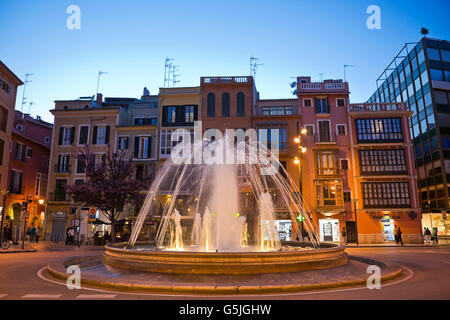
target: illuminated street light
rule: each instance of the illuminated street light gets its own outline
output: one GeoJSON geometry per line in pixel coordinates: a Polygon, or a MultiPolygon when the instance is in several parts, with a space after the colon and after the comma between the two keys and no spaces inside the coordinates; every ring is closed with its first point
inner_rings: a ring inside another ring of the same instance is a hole
{"type": "Polygon", "coordinates": [[[294,140],[295,143],[299,144],[300,142],[300,137],[295,137],[294,140]]]}
{"type": "Polygon", "coordinates": [[[39,199],[39,201],[38,201],[40,205],[43,205],[45,201],[43,200],[45,199],[39,199]]]}
{"type": "Polygon", "coordinates": [[[300,163],[300,161],[298,157],[295,157],[294,164],[299,165],[300,163]]]}
{"type": "Polygon", "coordinates": [[[303,135],[306,135],[307,131],[306,127],[305,129],[304,127],[301,131],[302,136],[303,135]]]}
{"type": "Polygon", "coordinates": [[[307,149],[306,147],[302,147],[301,150],[302,153],[304,153],[308,150],[307,149]]]}

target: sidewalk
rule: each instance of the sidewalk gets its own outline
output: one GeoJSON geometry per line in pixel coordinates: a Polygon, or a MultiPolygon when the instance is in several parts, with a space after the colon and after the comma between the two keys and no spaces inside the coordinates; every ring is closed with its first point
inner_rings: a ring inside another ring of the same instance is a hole
{"type": "Polygon", "coordinates": [[[348,249],[349,248],[358,248],[379,247],[400,247],[398,248],[405,247],[409,247],[409,248],[413,247],[428,248],[449,247],[450,247],[450,243],[440,243],[437,245],[433,244],[429,245],[423,244],[405,244],[404,246],[393,244],[361,244],[357,245],[354,243],[347,244],[348,249]]]}
{"type": "Polygon", "coordinates": [[[60,241],[59,243],[55,243],[50,241],[42,241],[42,240],[37,243],[33,242],[25,241],[24,246],[24,250],[22,250],[22,242],[19,242],[19,244],[15,245],[12,244],[8,250],[0,250],[0,254],[5,253],[21,253],[25,252],[48,251],[54,251],[75,250],[77,251],[82,250],[104,250],[104,246],[97,246],[89,248],[83,245],[79,247],[75,245],[71,246],[66,246],[64,241],[60,241]]]}

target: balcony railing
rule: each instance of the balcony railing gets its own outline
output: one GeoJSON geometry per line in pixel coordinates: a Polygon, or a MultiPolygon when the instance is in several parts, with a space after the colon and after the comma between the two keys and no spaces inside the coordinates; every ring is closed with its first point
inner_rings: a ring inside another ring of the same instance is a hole
{"type": "Polygon", "coordinates": [[[317,83],[299,83],[298,88],[299,91],[340,91],[344,92],[348,90],[347,84],[343,82],[319,82],[317,83]]]}
{"type": "Polygon", "coordinates": [[[363,112],[384,111],[405,111],[407,110],[406,103],[400,102],[402,103],[372,103],[354,104],[350,104],[349,107],[349,112],[363,112]]]}
{"type": "Polygon", "coordinates": [[[250,77],[202,77],[201,79],[201,83],[204,84],[216,84],[235,83],[250,83],[250,77]]]}
{"type": "Polygon", "coordinates": [[[324,134],[320,135],[319,133],[315,133],[314,136],[314,142],[318,144],[335,144],[336,142],[336,134],[334,133],[324,134]]]}
{"type": "Polygon", "coordinates": [[[62,190],[58,191],[52,193],[49,193],[49,196],[48,201],[67,201],[68,197],[66,192],[62,190]]]}
{"type": "Polygon", "coordinates": [[[316,169],[316,176],[321,177],[340,177],[341,173],[341,170],[338,168],[320,168],[316,169]]]}

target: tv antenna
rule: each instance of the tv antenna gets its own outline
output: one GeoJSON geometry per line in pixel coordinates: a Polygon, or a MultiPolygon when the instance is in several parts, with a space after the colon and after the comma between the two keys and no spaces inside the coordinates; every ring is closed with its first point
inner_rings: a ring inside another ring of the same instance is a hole
{"type": "Polygon", "coordinates": [[[321,78],[321,82],[323,82],[323,77],[324,73],[319,73],[319,74],[321,78]]]}
{"type": "Polygon", "coordinates": [[[167,88],[169,85],[170,73],[172,65],[172,61],[174,61],[175,60],[167,57],[166,56],[165,62],[164,79],[164,85],[163,87],[165,88],[167,83],[167,88]]]}
{"type": "Polygon", "coordinates": [[[257,68],[262,65],[265,65],[263,64],[259,64],[256,62],[260,59],[256,57],[250,57],[250,74],[255,80],[256,76],[257,68]]]}
{"type": "Polygon", "coordinates": [[[348,82],[346,80],[346,68],[349,67],[353,67],[355,66],[351,65],[344,64],[344,82],[348,82]]]}
{"type": "Polygon", "coordinates": [[[27,99],[25,96],[26,84],[32,82],[32,80],[28,78],[34,75],[30,73],[26,73],[24,83],[23,90],[23,94],[21,108],[21,112],[23,112],[23,108],[25,104],[25,100],[27,99]]]}
{"type": "Polygon", "coordinates": [[[100,70],[98,74],[98,78],[97,89],[96,93],[98,94],[99,92],[99,86],[100,80],[100,76],[104,74],[106,74],[109,72],[103,72],[100,70]]]}
{"type": "Polygon", "coordinates": [[[181,81],[179,80],[175,80],[182,74],[177,74],[174,72],[179,71],[179,66],[172,65],[174,66],[171,66],[172,80],[172,87],[175,87],[175,84],[179,82],[181,81]]]}
{"type": "Polygon", "coordinates": [[[33,104],[34,106],[34,102],[32,101],[31,101],[29,103],[29,110],[28,114],[31,115],[31,108],[33,104]]]}

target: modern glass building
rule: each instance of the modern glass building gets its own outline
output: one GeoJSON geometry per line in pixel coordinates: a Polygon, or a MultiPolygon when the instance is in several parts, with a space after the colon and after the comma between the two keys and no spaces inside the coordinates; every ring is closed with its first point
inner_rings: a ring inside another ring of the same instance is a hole
{"type": "MultiPolygon", "coordinates": [[[[443,221],[447,215],[441,212],[449,208],[450,178],[450,41],[433,39],[424,36],[418,43],[406,43],[377,80],[377,89],[368,101],[372,103],[381,102],[406,102],[409,109],[415,113],[410,119],[410,129],[413,142],[416,169],[418,177],[418,188],[421,208],[423,213],[439,213],[443,221]]],[[[441,233],[446,234],[444,220],[444,225],[441,233]]],[[[448,232],[450,235],[450,224],[448,232]]]]}

